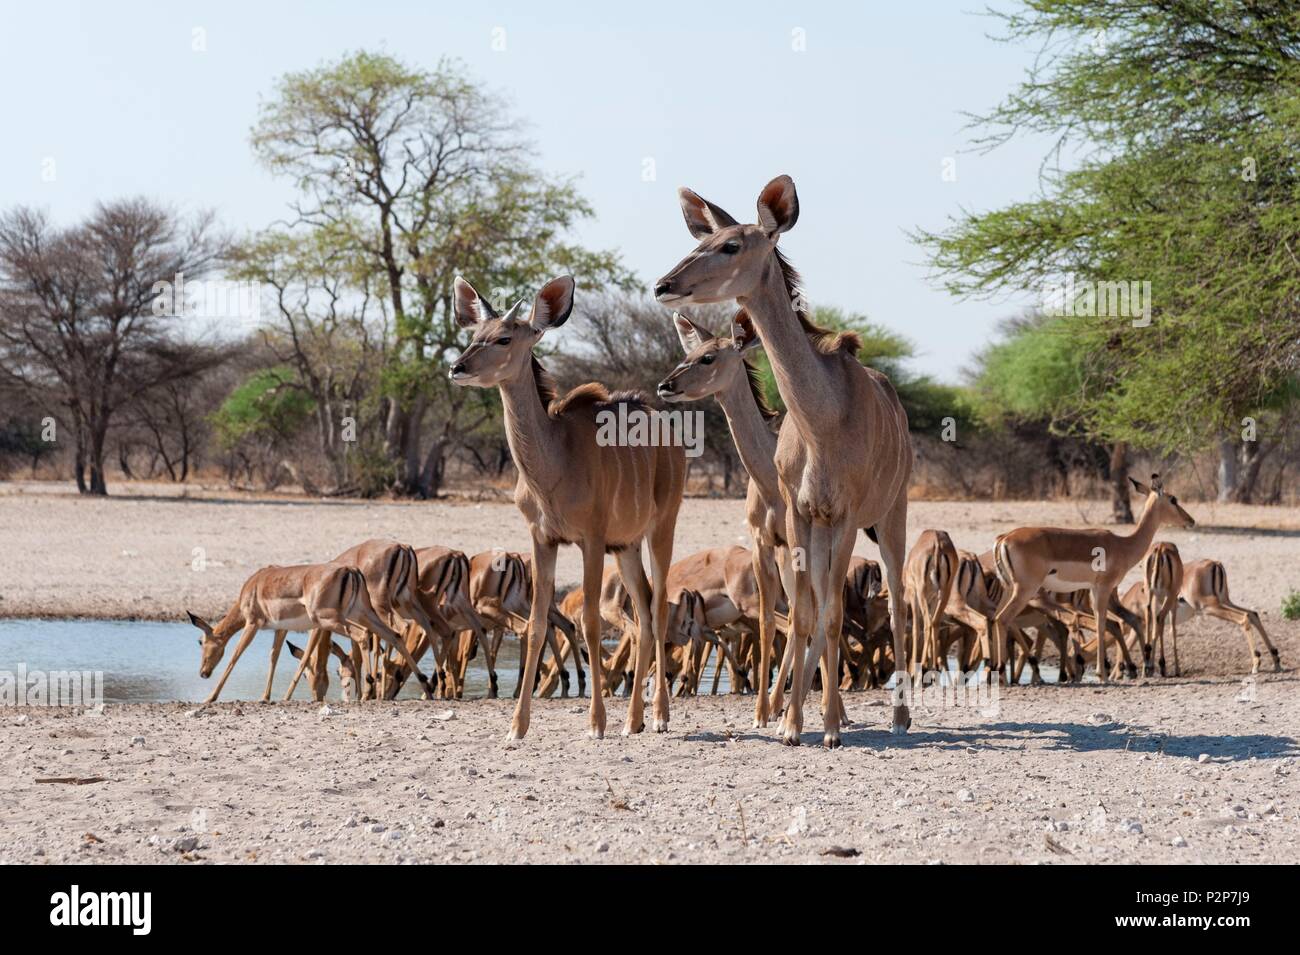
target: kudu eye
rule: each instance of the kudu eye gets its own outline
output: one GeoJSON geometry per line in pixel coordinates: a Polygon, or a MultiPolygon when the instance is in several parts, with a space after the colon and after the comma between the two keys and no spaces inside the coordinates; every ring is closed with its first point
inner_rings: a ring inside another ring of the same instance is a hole
{"type": "Polygon", "coordinates": [[[508,336],[497,339],[492,343],[495,345],[501,346],[510,345],[512,338],[508,336]]]}
{"type": "Polygon", "coordinates": [[[713,363],[716,357],[712,354],[706,354],[699,359],[699,363],[703,365],[709,365],[713,363]]]}
{"type": "Polygon", "coordinates": [[[741,243],[736,239],[731,239],[724,243],[721,247],[722,252],[729,255],[738,253],[741,247],[741,243]]]}

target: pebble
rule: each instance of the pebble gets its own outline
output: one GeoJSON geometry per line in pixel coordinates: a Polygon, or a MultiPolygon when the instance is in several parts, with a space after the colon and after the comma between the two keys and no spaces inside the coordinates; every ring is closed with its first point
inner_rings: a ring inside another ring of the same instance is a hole
{"type": "Polygon", "coordinates": [[[1170,844],[1173,847],[1182,848],[1187,847],[1188,844],[1184,837],[1180,835],[1175,835],[1170,844]]]}
{"type": "Polygon", "coordinates": [[[957,793],[957,797],[959,801],[969,803],[975,800],[974,794],[968,789],[962,788],[957,793]]]}
{"type": "Polygon", "coordinates": [[[1116,832],[1127,834],[1143,834],[1143,826],[1138,820],[1132,819],[1123,819],[1115,828],[1116,832]]]}
{"type": "Polygon", "coordinates": [[[130,743],[133,746],[143,746],[145,743],[145,737],[137,735],[132,737],[130,743]]]}
{"type": "Polygon", "coordinates": [[[596,847],[596,853],[606,853],[610,850],[610,846],[608,842],[600,842],[596,847]]]}
{"type": "Polygon", "coordinates": [[[1205,764],[1209,762],[1211,758],[1209,754],[1203,753],[1198,756],[1197,760],[1198,764],[1205,764]]]}

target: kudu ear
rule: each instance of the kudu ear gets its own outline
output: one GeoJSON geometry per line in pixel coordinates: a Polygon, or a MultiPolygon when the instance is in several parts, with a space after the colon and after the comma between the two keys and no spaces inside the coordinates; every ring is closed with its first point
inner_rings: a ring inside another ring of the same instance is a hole
{"type": "Polygon", "coordinates": [[[799,212],[799,203],[793,180],[787,175],[781,175],[770,181],[760,193],[757,204],[758,214],[758,225],[772,238],[792,228],[798,220],[799,212]]]}
{"type": "Polygon", "coordinates": [[[529,324],[540,334],[563,325],[570,315],[574,304],[575,282],[572,276],[566,275],[551,280],[539,291],[534,301],[529,320],[529,324]]]}
{"type": "Polygon", "coordinates": [[[463,277],[457,276],[454,283],[454,315],[459,325],[464,328],[472,327],[488,319],[499,317],[496,312],[488,302],[463,277]]]}
{"type": "Polygon", "coordinates": [[[1151,488],[1130,476],[1129,479],[1134,488],[1140,493],[1145,495],[1151,493],[1151,488]]]}
{"type": "Polygon", "coordinates": [[[688,230],[695,239],[702,239],[723,228],[737,224],[735,219],[719,207],[701,197],[690,189],[682,187],[678,191],[681,206],[688,230]]]}
{"type": "Polygon", "coordinates": [[[688,354],[713,337],[708,331],[695,323],[687,316],[679,312],[675,312],[673,317],[678,336],[684,351],[688,354]]]}
{"type": "Polygon", "coordinates": [[[732,337],[735,348],[742,353],[751,349],[760,344],[760,339],[749,313],[742,307],[735,315],[732,320],[732,337]]]}

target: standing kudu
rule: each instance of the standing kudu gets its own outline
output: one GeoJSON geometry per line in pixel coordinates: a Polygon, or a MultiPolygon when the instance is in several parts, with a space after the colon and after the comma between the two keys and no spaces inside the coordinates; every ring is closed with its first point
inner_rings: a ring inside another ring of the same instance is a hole
{"type": "MultiPolygon", "coordinates": [[[[769,182],[758,196],[758,223],[742,225],[720,208],[684,188],[679,193],[687,227],[700,245],[655,285],[656,299],[669,306],[736,300],[752,318],[772,366],[778,389],[788,410],[780,429],[774,458],[787,517],[786,540],[803,559],[796,560],[792,603],[794,656],[792,690],[783,725],[783,741],[793,746],[800,742],[804,697],[812,680],[801,650],[811,634],[808,663],[823,657],[828,679],[823,681],[824,746],[839,747],[842,718],[836,692],[843,609],[843,585],[858,529],[867,528],[879,545],[887,574],[896,667],[906,661],[902,571],[906,542],[907,488],[913,458],[905,410],[887,377],[857,361],[858,336],[819,328],[809,319],[796,273],[777,249],[778,238],[796,224],[800,209],[793,181],[783,175],[769,182]]],[[[911,723],[900,685],[894,703],[892,730],[903,734],[911,723]]]]}
{"type": "MultiPolygon", "coordinates": [[[[605,552],[614,552],[624,582],[633,597],[639,631],[635,676],[636,686],[628,707],[624,735],[644,729],[643,685],[654,653],[656,669],[653,709],[655,731],[668,730],[669,708],[664,641],[667,623],[666,575],[671,564],[674,532],[685,479],[685,456],[681,446],[632,441],[634,435],[608,437],[608,421],[633,415],[655,415],[638,395],[610,395],[602,385],[588,383],[560,397],[553,380],[532,353],[544,333],[562,326],[573,308],[574,280],[566,275],[548,282],[537,295],[528,318],[519,317],[522,301],[501,316],[461,277],[455,281],[454,310],[460,326],[473,329],[473,339],[450,370],[451,380],[459,385],[500,388],[507,440],[518,471],[515,499],[528,525],[532,541],[534,578],[523,681],[525,688],[533,687],[555,589],[555,561],[560,544],[574,543],[583,551],[584,631],[591,662],[600,660],[599,600],[605,552]],[[647,542],[654,588],[647,584],[642,557],[642,543],[647,542]]],[[[593,664],[589,735],[603,738],[606,722],[600,668],[593,664]]],[[[529,728],[531,692],[520,693],[509,736],[521,740],[529,728]]]]}
{"type": "Polygon", "coordinates": [[[793,591],[794,571],[786,539],[786,513],[775,462],[777,436],[771,425],[776,415],[763,396],[755,368],[743,357],[760,342],[750,317],[742,309],[733,320],[730,335],[716,337],[681,313],[673,317],[686,358],[658,385],[658,396],[669,402],[690,401],[713,395],[724,411],[737,450],[750,479],[746,499],[746,517],[754,548],[752,556],[753,576],[757,585],[760,652],[757,671],[754,728],[766,727],[770,715],[778,712],[782,694],[780,686],[768,694],[776,623],[776,608],[783,594],[793,591]]]}

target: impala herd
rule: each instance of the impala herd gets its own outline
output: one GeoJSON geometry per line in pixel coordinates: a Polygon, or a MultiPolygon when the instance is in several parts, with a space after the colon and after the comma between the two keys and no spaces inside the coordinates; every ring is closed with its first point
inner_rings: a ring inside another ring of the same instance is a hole
{"type": "Polygon", "coordinates": [[[531,556],[492,550],[471,557],[442,545],[418,549],[386,539],[365,541],[324,564],[263,568],[248,578],[232,608],[212,626],[190,613],[202,636],[201,676],[210,676],[237,630],[241,636],[208,700],[214,700],[258,629],[275,630],[264,701],[287,631],[309,631],[287,698],[305,674],[315,699],[323,699],[333,658],[345,699],[392,699],[413,675],[425,696],[461,697],[470,659],[482,652],[492,697],[497,695],[496,655],[507,632],[522,640],[511,739],[528,731],[532,696],[569,693],[571,661],[582,697],[590,670],[589,736],[604,736],[605,698],[622,685],[628,701],[624,735],[643,730],[647,679],[655,731],[668,730],[670,691],[695,694],[715,653],[713,692],[725,667],[733,692],[753,690],[755,728],[779,717],[784,743],[800,743],[805,696],[820,684],[825,746],[836,747],[846,721],[841,692],[894,684],[892,731],[905,734],[911,722],[903,685],[957,670],[1015,684],[1028,664],[1037,683],[1042,648],[1053,641],[1062,682],[1080,680],[1089,655],[1099,677],[1166,672],[1165,628],[1178,674],[1177,625],[1199,611],[1241,626],[1257,673],[1261,658],[1256,633],[1280,670],[1279,655],[1254,612],[1231,603],[1223,565],[1209,559],[1183,565],[1175,545],[1154,540],[1163,526],[1190,527],[1194,521],[1154,475],[1149,484],[1132,481],[1146,501],[1134,533],[1025,526],[1004,534],[982,555],[960,550],[943,530],[926,530],[906,554],[907,488],[913,457],[906,414],[888,378],[858,362],[858,337],[816,326],[804,308],[798,275],[776,246],[800,215],[794,182],[781,175],[760,191],[755,224],[744,224],[689,190],[680,190],[681,208],[697,247],[654,286],[655,298],[670,307],[686,358],[656,389],[664,402],[718,400],[749,478],[745,512],[754,547],[717,547],[673,561],[673,541],[687,470],[681,446],[598,440],[597,415],[614,409],[652,414],[645,396],[588,383],[562,395],[533,352],[542,335],[564,324],[573,308],[575,281],[566,275],[546,283],[526,312],[522,300],[501,315],[462,277],[454,283],[454,316],[473,336],[449,373],[457,385],[499,389],[508,444],[519,475],[514,497],[530,531],[531,556]],[[777,427],[747,355],[763,346],[787,411],[777,427]],[[556,602],[555,565],[561,543],[581,548],[582,584],[556,602]],[[728,329],[716,336],[682,312],[688,305],[734,301],[739,307],[728,329]],[[859,528],[879,547],[881,564],[852,555],[859,528]],[[1143,577],[1120,597],[1117,585],[1141,561],[1143,577]],[[431,654],[430,677],[419,666],[431,654]]]}

